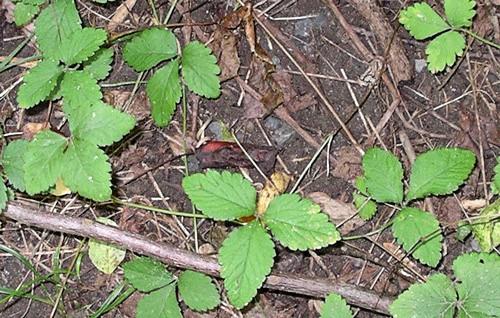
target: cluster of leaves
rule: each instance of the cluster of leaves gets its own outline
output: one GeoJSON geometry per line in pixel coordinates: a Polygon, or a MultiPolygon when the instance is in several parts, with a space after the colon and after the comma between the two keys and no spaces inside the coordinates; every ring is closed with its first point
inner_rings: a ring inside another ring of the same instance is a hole
{"type": "Polygon", "coordinates": [[[178,302],[176,288],[177,287],[179,295],[187,306],[192,310],[201,312],[213,309],[219,305],[220,301],[219,293],[216,287],[212,282],[210,277],[200,273],[187,270],[181,273],[176,280],[172,274],[166,270],[162,264],[146,257],[139,257],[124,264],[123,267],[125,278],[132,286],[141,292],[147,294],[137,303],[136,317],[140,318],[159,317],[182,318],[181,312],[178,302]]]}
{"type": "Polygon", "coordinates": [[[431,275],[425,283],[412,285],[409,289],[400,295],[390,306],[390,312],[395,318],[418,317],[500,317],[500,311],[500,268],[500,256],[496,254],[475,253],[458,256],[453,263],[453,270],[457,282],[452,282],[448,277],[440,273],[431,275]]]}
{"type": "Polygon", "coordinates": [[[199,173],[184,178],[182,183],[184,190],[196,207],[213,220],[230,221],[253,218],[251,222],[237,228],[225,239],[219,252],[219,262],[221,266],[221,275],[231,303],[238,308],[244,308],[253,298],[273,267],[275,252],[274,243],[267,231],[268,228],[275,238],[284,246],[294,250],[318,249],[334,243],[340,239],[340,235],[335,226],[329,222],[327,214],[321,213],[319,206],[310,201],[295,194],[283,194],[274,198],[263,213],[256,213],[256,202],[257,192],[250,182],[245,179],[239,174],[209,170],[206,174],[199,173]]]}
{"type": "Polygon", "coordinates": [[[170,30],[159,28],[154,28],[143,31],[128,42],[124,49],[123,55],[126,62],[135,70],[139,72],[150,70],[161,62],[169,60],[167,64],[159,68],[148,81],[146,91],[152,107],[152,116],[157,126],[164,126],[168,125],[183,94],[183,90],[181,84],[185,83],[189,89],[199,95],[209,98],[217,98],[220,94],[220,81],[218,76],[220,69],[216,63],[216,59],[209,48],[196,40],[185,45],[179,57],[176,37],[170,30]],[[182,72],[182,82],[179,76],[180,68],[182,72]]]}
{"type": "Polygon", "coordinates": [[[432,73],[443,71],[446,66],[450,66],[454,64],[457,56],[461,56],[465,47],[465,38],[461,29],[470,27],[472,24],[472,20],[475,15],[475,1],[471,0],[444,0],[444,9],[446,20],[441,17],[430,5],[424,2],[417,3],[401,11],[399,20],[415,39],[422,40],[436,36],[428,45],[426,49],[428,68],[432,73]]]}
{"type": "Polygon", "coordinates": [[[396,156],[389,152],[379,148],[371,148],[365,153],[362,162],[364,176],[357,178],[355,185],[358,192],[354,199],[355,204],[365,219],[372,217],[376,211],[376,205],[374,201],[381,203],[393,203],[403,206],[392,222],[392,233],[407,252],[424,264],[434,267],[438,264],[441,258],[441,247],[442,236],[439,222],[433,214],[417,208],[406,206],[410,201],[423,198],[432,195],[445,195],[454,192],[467,179],[475,164],[475,156],[471,151],[457,148],[446,148],[431,150],[418,156],[412,166],[407,194],[404,196],[403,183],[403,168],[396,156]]]}

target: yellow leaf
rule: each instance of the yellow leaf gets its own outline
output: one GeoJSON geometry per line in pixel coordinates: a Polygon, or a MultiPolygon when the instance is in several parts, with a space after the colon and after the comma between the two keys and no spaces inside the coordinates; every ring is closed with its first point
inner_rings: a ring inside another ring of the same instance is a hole
{"type": "Polygon", "coordinates": [[[71,190],[67,187],[65,185],[62,179],[60,178],[58,178],[56,182],[55,187],[52,191],[51,193],[56,196],[63,196],[71,193],[71,190]]]}
{"type": "Polygon", "coordinates": [[[283,172],[276,172],[271,175],[270,181],[272,182],[267,181],[263,189],[259,192],[257,204],[257,215],[259,216],[264,214],[270,202],[277,196],[285,192],[289,184],[291,177],[283,172]]]}

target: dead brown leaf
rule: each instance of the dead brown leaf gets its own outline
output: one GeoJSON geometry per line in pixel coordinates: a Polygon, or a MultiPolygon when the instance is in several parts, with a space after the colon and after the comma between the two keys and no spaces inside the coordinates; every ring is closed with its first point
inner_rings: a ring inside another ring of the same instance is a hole
{"type": "Polygon", "coordinates": [[[135,5],[137,0],[127,0],[123,3],[117,8],[113,17],[106,27],[109,33],[113,33],[117,28],[127,17],[135,5]]]}
{"type": "Polygon", "coordinates": [[[210,45],[211,48],[218,61],[218,64],[221,70],[220,76],[220,80],[223,81],[233,78],[238,75],[238,73],[240,66],[240,59],[238,53],[238,41],[236,37],[232,31],[221,27],[220,27],[215,30],[213,37],[213,40],[210,45]]]}
{"type": "Polygon", "coordinates": [[[336,164],[332,172],[333,176],[340,178],[348,182],[353,182],[356,176],[361,175],[361,157],[359,153],[354,146],[345,146],[336,151],[335,158],[336,164]]]}
{"type": "MultiPolygon", "coordinates": [[[[150,117],[150,111],[149,102],[145,90],[140,92],[136,93],[127,111],[129,113],[135,117],[139,121],[150,117]]],[[[123,90],[112,90],[104,92],[104,100],[106,103],[120,107],[124,106],[131,96],[131,92],[123,90]]]]}
{"type": "Polygon", "coordinates": [[[277,196],[285,192],[289,184],[291,177],[283,172],[274,172],[266,183],[263,189],[259,192],[258,196],[257,205],[257,215],[261,215],[264,214],[268,207],[270,202],[277,196]]]}
{"type": "Polygon", "coordinates": [[[273,79],[279,84],[283,92],[284,105],[289,111],[293,112],[297,112],[301,110],[314,105],[317,103],[314,94],[310,93],[303,95],[299,95],[294,88],[292,82],[292,75],[286,72],[282,71],[278,71],[272,74],[273,79]]]}
{"type": "Polygon", "coordinates": [[[39,132],[46,129],[49,129],[50,127],[48,123],[44,122],[45,123],[28,123],[23,126],[23,135],[24,139],[31,140],[32,140],[35,135],[39,132]]]}

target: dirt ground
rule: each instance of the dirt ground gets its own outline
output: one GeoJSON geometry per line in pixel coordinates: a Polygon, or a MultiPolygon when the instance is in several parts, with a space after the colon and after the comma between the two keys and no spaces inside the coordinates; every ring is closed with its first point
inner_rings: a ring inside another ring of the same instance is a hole
{"type": "MultiPolygon", "coordinates": [[[[287,39],[286,48],[305,57],[307,64],[302,64],[358,143],[365,149],[372,145],[382,145],[396,154],[408,169],[410,160],[404,146],[411,145],[416,153],[440,146],[455,146],[472,149],[480,160],[467,184],[456,193],[456,197],[431,199],[432,208],[442,224],[451,224],[463,217],[460,204],[466,200],[485,198],[484,181],[490,180],[499,150],[498,104],[500,53],[475,41],[456,68],[434,75],[425,68],[425,43],[415,41],[397,22],[398,12],[408,3],[403,1],[376,1],[387,19],[397,30],[395,36],[403,45],[413,78],[396,84],[402,102],[376,135],[373,131],[390,107],[393,96],[379,76],[373,60],[360,53],[331,9],[321,0],[268,0],[255,7],[256,12],[265,12],[269,22],[287,39]],[[401,142],[402,131],[410,138],[401,142]]],[[[174,156],[182,154],[182,115],[180,105],[173,121],[167,128],[158,128],[151,121],[144,85],[133,91],[138,74],[128,67],[121,58],[122,42],[114,46],[116,54],[112,74],[103,82],[105,97],[109,102],[130,112],[138,118],[138,125],[130,135],[106,150],[112,159],[114,179],[114,196],[177,211],[190,211],[191,205],[182,191],[181,182],[184,172],[184,161],[179,158],[147,173],[143,172],[174,156]]],[[[360,156],[320,97],[289,58],[261,27],[256,26],[257,39],[284,79],[280,88],[294,95],[282,107],[306,133],[321,144],[330,134],[334,134],[328,156],[319,157],[300,185],[300,193],[306,196],[314,192],[322,192],[330,198],[347,203],[352,202],[353,180],[360,172],[360,156]]],[[[214,101],[189,95],[187,121],[188,141],[193,150],[205,140],[223,140],[227,129],[234,131],[240,142],[257,146],[273,146],[280,156],[272,170],[287,171],[296,180],[309,163],[317,149],[275,111],[261,118],[248,118],[248,113],[257,107],[236,79],[232,78],[222,83],[222,96],[214,101]]],[[[331,279],[372,289],[381,295],[396,296],[416,280],[415,275],[401,275],[401,265],[388,253],[396,244],[389,232],[375,237],[377,244],[361,239],[338,244],[310,253],[292,252],[278,245],[275,271],[331,279]],[[389,267],[374,263],[378,260],[389,267]]],[[[35,202],[54,211],[82,217],[111,216],[123,229],[194,251],[193,221],[110,204],[98,205],[74,195],[29,197],[19,192],[16,200],[35,202]]],[[[42,273],[53,271],[53,254],[59,247],[61,267],[65,268],[72,262],[81,238],[21,226],[9,220],[0,218],[1,244],[25,254],[42,273]]],[[[95,269],[86,254],[81,261],[80,275],[69,280],[61,301],[68,317],[88,317],[123,279],[121,270],[107,276],[95,269]]],[[[255,302],[241,313],[227,304],[202,316],[183,307],[185,317],[317,317],[318,299],[262,290],[255,302]]],[[[236,1],[223,0],[205,1],[180,1],[170,23],[195,23],[192,28],[186,26],[173,29],[181,42],[186,42],[186,36],[203,41],[210,40],[222,18],[234,10],[236,1]]],[[[47,120],[48,108],[45,103],[23,113],[16,104],[16,87],[0,99],[0,123],[8,141],[22,137],[30,123],[41,123],[47,120]]],[[[367,48],[377,56],[383,56],[386,47],[350,0],[334,1],[348,23],[367,48]]],[[[30,27],[18,28],[10,21],[9,1],[0,1],[0,57],[8,56],[31,31],[30,27]]],[[[106,27],[122,0],[103,5],[84,0],[76,2],[84,23],[96,27],[106,27]]],[[[53,307],[22,298],[0,305],[0,317],[49,317],[53,307]]],[[[22,264],[5,252],[0,257],[0,286],[13,288],[33,277],[22,264]]],[[[483,33],[499,42],[498,11],[489,0],[479,0],[475,24],[483,33]]],[[[232,226],[219,222],[205,221],[198,224],[198,244],[215,251],[232,226]]],[[[462,244],[451,229],[444,242],[445,255],[437,271],[451,274],[451,260],[464,252],[478,249],[477,243],[470,238],[462,244]]],[[[138,0],[117,30],[128,31],[151,25],[151,10],[147,0],[138,0]]],[[[251,54],[243,30],[234,30],[240,64],[237,76],[244,81],[251,67],[251,54]]],[[[390,207],[381,207],[374,220],[354,226],[350,235],[366,233],[377,228],[390,218],[390,207]]],[[[8,90],[26,71],[26,67],[14,67],[0,74],[0,91],[8,90]]],[[[139,295],[134,295],[104,317],[133,317],[139,295]]],[[[58,291],[51,283],[33,287],[33,294],[56,297],[58,291]]],[[[255,168],[233,168],[234,171],[244,171],[258,186],[266,182],[255,168]]],[[[60,127],[63,112],[55,104],[50,121],[52,127],[60,127]]],[[[195,155],[187,157],[190,173],[202,171],[195,155]]],[[[169,1],[156,1],[159,14],[164,15],[170,6],[169,1]]],[[[411,265],[424,276],[432,271],[410,259],[411,265]]],[[[28,57],[36,53],[34,46],[27,46],[17,57],[28,57]]],[[[380,317],[376,314],[353,307],[358,317],[380,317]]],[[[441,8],[439,0],[429,2],[441,8]]],[[[395,75],[388,71],[389,79],[395,75]]]]}

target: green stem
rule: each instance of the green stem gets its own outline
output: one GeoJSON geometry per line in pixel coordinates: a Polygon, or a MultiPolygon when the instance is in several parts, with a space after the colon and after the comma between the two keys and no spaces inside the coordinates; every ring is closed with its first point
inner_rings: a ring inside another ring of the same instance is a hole
{"type": "Polygon", "coordinates": [[[173,211],[169,210],[141,204],[129,202],[124,201],[117,198],[112,198],[112,202],[116,204],[117,204],[134,208],[137,208],[169,215],[185,217],[196,218],[208,218],[207,216],[200,214],[191,213],[185,212],[173,211]]]}
{"type": "Polygon", "coordinates": [[[497,49],[500,49],[500,44],[495,43],[484,38],[471,31],[467,29],[460,29],[458,30],[466,33],[471,36],[480,41],[497,49]]]}

